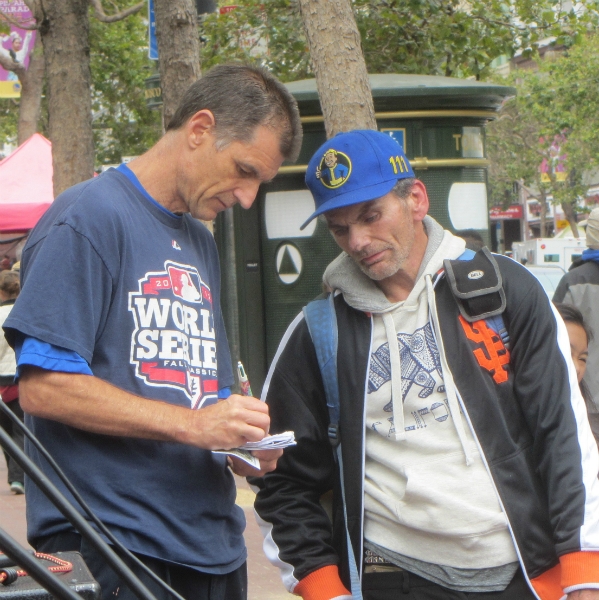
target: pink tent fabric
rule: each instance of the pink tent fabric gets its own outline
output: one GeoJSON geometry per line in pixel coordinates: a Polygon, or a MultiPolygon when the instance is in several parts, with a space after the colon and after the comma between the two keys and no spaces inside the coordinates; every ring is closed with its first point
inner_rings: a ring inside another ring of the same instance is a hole
{"type": "Polygon", "coordinates": [[[40,134],[36,133],[19,147],[10,155],[0,162],[0,233],[28,231],[33,228],[46,210],[54,200],[52,179],[53,173],[51,149],[51,142],[40,134]]]}

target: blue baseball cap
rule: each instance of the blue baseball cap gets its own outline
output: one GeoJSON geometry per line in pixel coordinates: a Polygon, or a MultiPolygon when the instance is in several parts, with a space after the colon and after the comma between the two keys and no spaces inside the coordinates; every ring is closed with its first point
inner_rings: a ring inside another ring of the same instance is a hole
{"type": "Polygon", "coordinates": [[[389,193],[398,180],[414,177],[414,173],[402,149],[395,139],[389,135],[375,130],[356,130],[345,133],[340,133],[323,144],[314,155],[308,165],[305,180],[314,198],[316,210],[300,228],[305,228],[309,222],[319,215],[330,210],[376,199],[389,193]]]}

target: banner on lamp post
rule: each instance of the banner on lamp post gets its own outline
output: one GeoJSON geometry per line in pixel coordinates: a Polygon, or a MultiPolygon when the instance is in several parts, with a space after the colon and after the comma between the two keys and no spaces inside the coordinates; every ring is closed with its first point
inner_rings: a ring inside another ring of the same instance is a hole
{"type": "MultiPolygon", "coordinates": [[[[26,26],[32,25],[35,21],[31,12],[24,0],[0,0],[0,22],[10,26],[10,30],[0,34],[0,54],[6,58],[23,65],[28,69],[31,53],[35,45],[36,31],[20,28],[19,24],[26,26]]],[[[21,85],[16,74],[5,69],[0,64],[0,98],[20,98],[21,85]]]]}

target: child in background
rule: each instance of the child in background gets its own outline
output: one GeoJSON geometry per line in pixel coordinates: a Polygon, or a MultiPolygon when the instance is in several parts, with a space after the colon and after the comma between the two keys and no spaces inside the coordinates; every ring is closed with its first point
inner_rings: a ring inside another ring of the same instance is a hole
{"type": "Polygon", "coordinates": [[[594,436],[599,446],[599,408],[595,403],[583,378],[585,374],[588,356],[588,344],[592,337],[592,332],[589,327],[585,324],[582,314],[576,307],[570,304],[560,303],[555,303],[556,308],[564,320],[570,340],[571,354],[576,371],[581,393],[585,401],[589,421],[594,436]]]}

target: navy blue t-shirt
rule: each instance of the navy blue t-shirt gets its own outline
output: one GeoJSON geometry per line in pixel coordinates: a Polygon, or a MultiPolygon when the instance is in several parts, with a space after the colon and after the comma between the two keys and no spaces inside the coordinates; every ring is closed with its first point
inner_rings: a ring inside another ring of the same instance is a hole
{"type": "MultiPolygon", "coordinates": [[[[188,215],[175,216],[151,200],[122,172],[113,169],[96,178],[71,188],[58,197],[31,234],[22,256],[22,292],[5,324],[9,341],[17,332],[75,352],[87,361],[94,375],[136,395],[195,409],[216,402],[219,389],[232,386],[233,376],[220,307],[220,276],[215,242],[206,228],[188,215]]],[[[235,503],[235,485],[224,456],[181,444],[92,434],[47,419],[27,417],[28,423],[96,513],[130,550],[211,573],[229,573],[246,559],[243,512],[235,503]]],[[[35,486],[29,486],[27,500],[28,538],[36,538],[69,529],[70,525],[35,486]]],[[[71,497],[31,446],[27,451],[66,496],[71,497]]]]}

